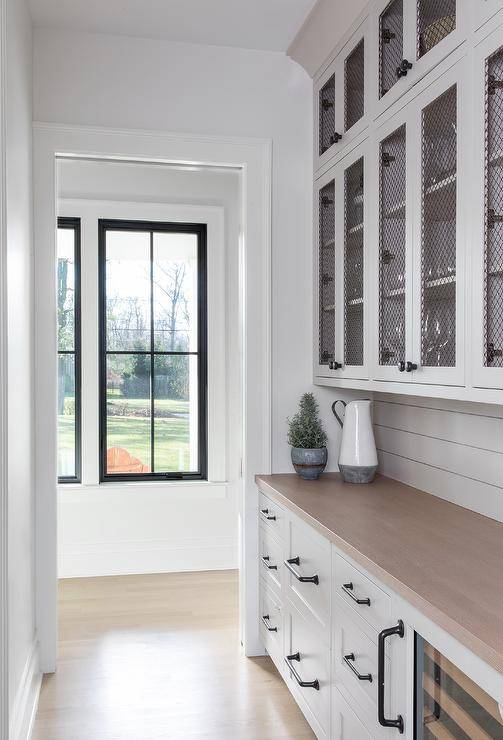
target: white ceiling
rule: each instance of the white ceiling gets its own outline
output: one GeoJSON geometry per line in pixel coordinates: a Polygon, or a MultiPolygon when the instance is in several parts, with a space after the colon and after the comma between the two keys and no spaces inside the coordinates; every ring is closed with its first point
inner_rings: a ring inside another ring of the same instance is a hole
{"type": "Polygon", "coordinates": [[[227,46],[276,51],[285,51],[317,0],[29,0],[34,23],[38,26],[153,38],[182,42],[227,46]]]}

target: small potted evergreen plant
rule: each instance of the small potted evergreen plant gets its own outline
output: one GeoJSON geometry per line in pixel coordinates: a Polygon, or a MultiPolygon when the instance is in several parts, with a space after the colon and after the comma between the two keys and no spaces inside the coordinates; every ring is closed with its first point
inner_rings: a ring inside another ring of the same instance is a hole
{"type": "Polygon", "coordinates": [[[292,419],[288,419],[288,441],[291,446],[291,455],[293,466],[300,477],[307,480],[314,480],[324,471],[327,461],[327,436],[318,415],[318,405],[312,393],[304,393],[301,398],[299,404],[299,409],[292,419]]]}

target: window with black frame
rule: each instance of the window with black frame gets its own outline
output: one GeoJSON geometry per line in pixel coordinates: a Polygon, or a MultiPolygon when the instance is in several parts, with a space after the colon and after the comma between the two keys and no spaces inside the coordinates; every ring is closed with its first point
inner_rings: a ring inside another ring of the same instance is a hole
{"type": "Polygon", "coordinates": [[[206,226],[202,224],[159,223],[132,221],[99,220],[100,321],[100,437],[101,449],[100,480],[177,479],[206,479],[207,432],[206,427],[207,333],[206,280],[206,226]]]}
{"type": "Polygon", "coordinates": [[[59,218],[57,232],[57,293],[58,325],[58,396],[57,463],[58,479],[60,483],[81,481],[81,422],[80,383],[81,373],[80,344],[80,218],[59,218]]]}

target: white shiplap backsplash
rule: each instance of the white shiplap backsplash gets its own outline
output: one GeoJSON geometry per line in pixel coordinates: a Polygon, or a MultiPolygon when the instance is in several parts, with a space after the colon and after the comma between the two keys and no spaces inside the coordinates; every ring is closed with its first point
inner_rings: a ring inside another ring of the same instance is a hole
{"type": "Polygon", "coordinates": [[[381,473],[503,522],[503,406],[476,404],[375,393],[374,398],[374,426],[381,473]]]}

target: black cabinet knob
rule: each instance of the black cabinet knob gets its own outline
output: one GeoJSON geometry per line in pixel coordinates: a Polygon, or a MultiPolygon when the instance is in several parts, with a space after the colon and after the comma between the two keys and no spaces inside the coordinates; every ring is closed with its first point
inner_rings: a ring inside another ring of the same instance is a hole
{"type": "Polygon", "coordinates": [[[337,370],[342,368],[342,364],[336,361],[331,361],[329,364],[329,369],[332,370],[337,370]]]}
{"type": "Polygon", "coordinates": [[[411,372],[418,369],[418,365],[409,361],[408,361],[406,365],[406,370],[407,372],[411,372]]]}
{"type": "Polygon", "coordinates": [[[412,68],[413,65],[407,59],[403,59],[399,66],[397,67],[396,72],[397,77],[400,78],[407,76],[408,71],[412,68]]]}
{"type": "Polygon", "coordinates": [[[405,363],[404,361],[400,361],[398,367],[399,372],[404,372],[405,370],[405,363]]]}
{"type": "Polygon", "coordinates": [[[330,138],[330,144],[332,145],[339,142],[342,138],[342,134],[338,133],[339,132],[334,132],[334,133],[330,138]]]}

